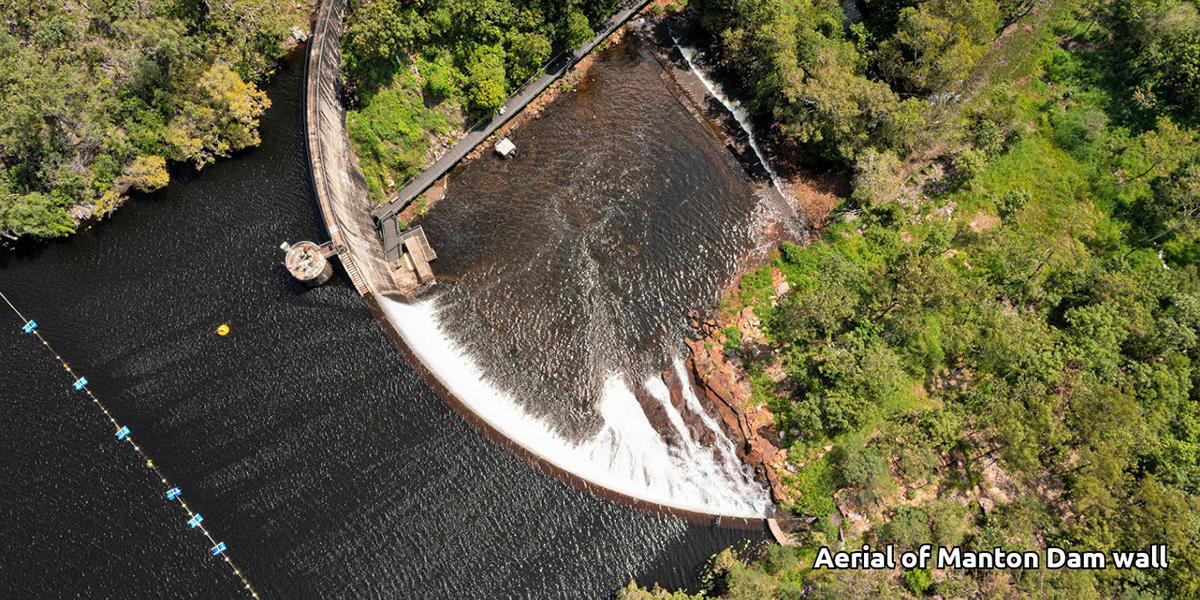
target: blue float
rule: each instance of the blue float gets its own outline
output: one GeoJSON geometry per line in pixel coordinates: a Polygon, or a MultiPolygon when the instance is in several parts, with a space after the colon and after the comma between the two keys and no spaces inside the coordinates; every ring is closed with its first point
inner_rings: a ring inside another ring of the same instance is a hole
{"type": "Polygon", "coordinates": [[[131,432],[128,426],[124,426],[119,430],[117,431],[116,436],[119,440],[124,440],[128,437],[131,432]]]}
{"type": "Polygon", "coordinates": [[[169,501],[173,501],[181,496],[181,491],[179,487],[175,487],[167,491],[166,496],[169,501]]]}
{"type": "Polygon", "coordinates": [[[211,549],[213,555],[216,556],[222,554],[226,549],[226,545],[224,542],[220,542],[211,549]]]}
{"type": "Polygon", "coordinates": [[[74,382],[74,388],[78,391],[82,390],[88,385],[88,381],[85,377],[81,377],[74,382]]]}
{"type": "Polygon", "coordinates": [[[30,320],[24,325],[23,329],[24,333],[28,334],[32,334],[38,327],[37,321],[30,320]]]}
{"type": "Polygon", "coordinates": [[[192,529],[198,526],[203,522],[203,517],[197,512],[188,522],[189,525],[192,529]]]}

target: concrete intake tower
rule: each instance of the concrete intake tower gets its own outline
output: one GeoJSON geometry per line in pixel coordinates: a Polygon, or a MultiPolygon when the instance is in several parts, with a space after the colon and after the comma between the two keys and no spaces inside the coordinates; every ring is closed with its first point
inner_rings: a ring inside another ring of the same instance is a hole
{"type": "Polygon", "coordinates": [[[286,242],[280,246],[286,251],[285,265],[292,276],[303,283],[310,286],[317,286],[325,283],[331,278],[333,271],[332,265],[326,254],[331,248],[307,241],[301,241],[289,246],[286,242]]]}

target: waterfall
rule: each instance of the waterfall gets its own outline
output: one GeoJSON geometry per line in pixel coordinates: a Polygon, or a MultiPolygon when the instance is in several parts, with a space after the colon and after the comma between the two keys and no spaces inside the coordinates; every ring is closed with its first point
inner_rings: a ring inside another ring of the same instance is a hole
{"type": "Polygon", "coordinates": [[[681,44],[677,38],[672,34],[672,39],[693,72],[713,97],[717,99],[732,115],[739,125],[747,134],[749,145],[769,175],[776,190],[785,198],[787,197],[783,190],[776,172],[756,141],[754,132],[749,120],[749,114],[740,102],[728,98],[720,90],[703,72],[694,62],[698,50],[681,44]]]}
{"type": "MultiPolygon", "coordinates": [[[[569,439],[543,417],[532,414],[515,396],[492,381],[474,354],[463,349],[446,334],[438,305],[447,298],[436,293],[411,305],[380,298],[380,303],[391,322],[414,353],[451,394],[506,437],[541,458],[596,485],[628,496],[674,508],[729,516],[759,518],[769,513],[771,504],[765,489],[754,479],[752,471],[736,457],[734,445],[715,421],[706,415],[688,385],[683,388],[688,409],[697,411],[716,435],[715,449],[700,445],[688,431],[680,414],[671,402],[669,390],[657,374],[640,383],[656,401],[661,403],[676,433],[669,444],[652,425],[623,375],[611,374],[604,382],[602,396],[597,408],[603,423],[597,432],[583,439],[569,439]]],[[[682,360],[676,360],[672,368],[686,382],[682,360]]],[[[519,393],[537,395],[538,389],[521,389],[519,393]]]]}

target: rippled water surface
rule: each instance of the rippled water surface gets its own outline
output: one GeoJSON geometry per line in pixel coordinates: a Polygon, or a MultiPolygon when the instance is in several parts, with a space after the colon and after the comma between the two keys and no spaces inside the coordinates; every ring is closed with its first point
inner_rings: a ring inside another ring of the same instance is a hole
{"type": "MultiPolygon", "coordinates": [[[[182,490],[265,598],[605,598],[631,578],[685,585],[708,555],[745,538],[744,533],[684,525],[617,507],[553,481],[481,437],[451,412],[406,366],[344,280],[310,291],[292,283],[280,266],[279,241],[325,240],[308,180],[303,143],[300,68],[293,64],[269,89],[274,106],[263,121],[261,148],[208,167],[198,176],[176,174],[167,191],[124,207],[111,219],[64,242],[0,253],[0,288],[41,325],[43,332],[182,490]],[[214,335],[220,322],[233,327],[228,338],[214,335]]],[[[248,598],[224,564],[208,555],[207,541],[187,528],[183,514],[164,500],[163,489],[87,399],[71,390],[69,379],[40,345],[19,333],[17,317],[0,315],[0,578],[5,598],[248,598]]]]}
{"type": "Polygon", "coordinates": [[[490,323],[528,358],[563,385],[591,399],[612,373],[652,372],[665,367],[664,355],[679,347],[687,311],[711,306],[745,254],[766,241],[764,226],[770,217],[747,177],[717,137],[689,113],[677,90],[640,35],[629,35],[626,42],[600,55],[584,84],[511,135],[519,151],[506,161],[490,153],[454,172],[444,199],[432,207],[424,228],[439,251],[438,273],[459,280],[490,323]]]}
{"type": "MultiPolygon", "coordinates": [[[[661,375],[667,369],[684,379],[686,313],[712,307],[747,256],[777,244],[778,224],[796,219],[771,191],[751,181],[719,135],[673,78],[673,46],[656,44],[649,32],[633,31],[617,46],[599,54],[583,83],[510,135],[518,152],[506,160],[489,152],[452,173],[443,199],[432,206],[423,225],[439,257],[434,268],[443,281],[415,310],[407,310],[396,322],[434,322],[439,331],[411,332],[417,342],[440,336],[456,353],[439,358],[444,364],[471,363],[496,395],[476,408],[505,422],[509,434],[566,469],[606,486],[646,500],[712,513],[762,516],[770,511],[766,490],[735,456],[734,446],[687,386],[674,403],[661,375]],[[647,414],[665,414],[658,423],[647,414]]],[[[473,377],[465,372],[447,385],[473,377]]],[[[468,403],[478,392],[460,394],[468,403]]]]}

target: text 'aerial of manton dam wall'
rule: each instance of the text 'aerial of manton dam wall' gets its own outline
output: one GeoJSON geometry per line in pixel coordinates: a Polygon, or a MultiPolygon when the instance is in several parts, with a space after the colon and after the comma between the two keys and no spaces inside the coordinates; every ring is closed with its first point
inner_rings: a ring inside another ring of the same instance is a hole
{"type": "Polygon", "coordinates": [[[314,189],[321,213],[338,256],[349,278],[388,337],[426,384],[461,417],[495,443],[550,476],[594,496],[651,514],[676,518],[700,524],[769,531],[778,541],[782,535],[773,519],[729,517],[664,506],[601,487],[548,461],[507,436],[452,394],[411,349],[376,300],[380,296],[406,301],[411,300],[396,284],[390,273],[371,213],[374,208],[369,200],[366,183],[346,130],[340,67],[340,41],[347,4],[346,0],[322,0],[310,40],[306,69],[305,114],[308,152],[314,189]]]}

